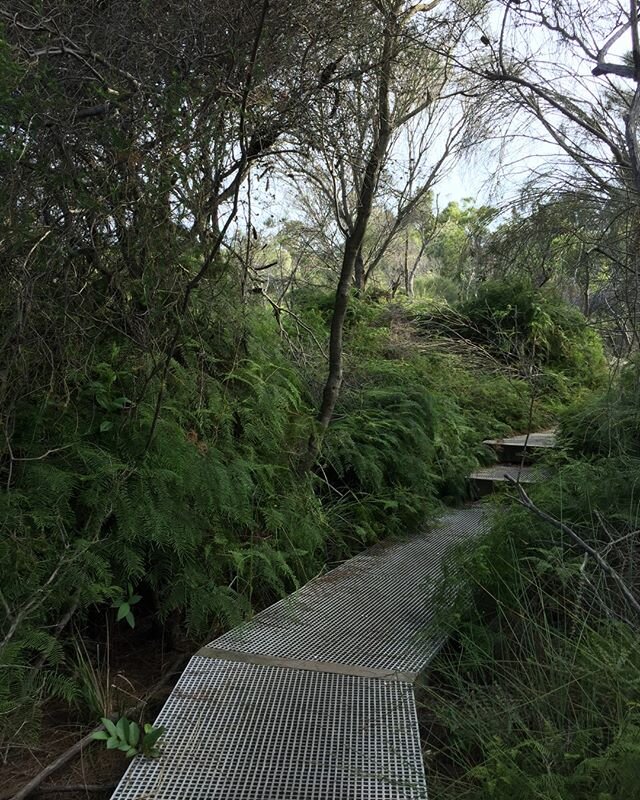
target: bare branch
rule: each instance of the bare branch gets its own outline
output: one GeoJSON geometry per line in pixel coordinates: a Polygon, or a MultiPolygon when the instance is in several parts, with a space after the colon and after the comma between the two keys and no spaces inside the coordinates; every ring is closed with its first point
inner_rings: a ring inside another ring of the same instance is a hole
{"type": "Polygon", "coordinates": [[[518,502],[523,506],[531,511],[544,521],[554,526],[567,536],[584,552],[593,558],[600,569],[614,581],[625,598],[636,613],[640,616],[640,603],[624,580],[598,552],[571,528],[564,523],[538,507],[530,498],[520,483],[511,476],[505,475],[509,482],[516,486],[519,496],[518,502]]]}

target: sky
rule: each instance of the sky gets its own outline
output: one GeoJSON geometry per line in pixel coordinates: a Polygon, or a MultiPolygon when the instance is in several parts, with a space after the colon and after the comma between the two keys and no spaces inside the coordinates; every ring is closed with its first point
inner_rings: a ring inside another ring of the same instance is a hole
{"type": "MultiPolygon", "coordinates": [[[[523,184],[532,174],[536,167],[552,164],[559,151],[557,146],[541,140],[522,137],[510,141],[504,151],[511,164],[501,166],[497,146],[478,148],[462,161],[450,168],[447,174],[442,176],[434,190],[440,209],[450,202],[470,199],[478,205],[486,204],[503,206],[510,200],[516,199],[523,184]]],[[[257,227],[261,228],[269,218],[273,217],[276,223],[284,219],[298,216],[292,204],[292,197],[284,184],[272,179],[270,189],[253,195],[253,208],[257,227]]],[[[538,55],[560,63],[567,58],[571,58],[569,51],[558,53],[551,49],[549,39],[540,34],[540,42],[528,42],[538,51],[538,55]]],[[[590,78],[591,62],[582,61],[579,65],[572,63],[566,67],[579,69],[587,78],[586,85],[590,91],[591,83],[590,78]]],[[[610,55],[617,60],[630,47],[626,37],[617,42],[610,55]]],[[[530,131],[535,133],[535,125],[530,124],[530,131]]],[[[577,86],[570,91],[580,91],[577,86]]]]}

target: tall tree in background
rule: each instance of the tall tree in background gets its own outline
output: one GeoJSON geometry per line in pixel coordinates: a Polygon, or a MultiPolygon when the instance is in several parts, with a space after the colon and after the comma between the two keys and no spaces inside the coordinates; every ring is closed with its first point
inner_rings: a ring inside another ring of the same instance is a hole
{"type": "Polygon", "coordinates": [[[449,76],[450,59],[444,49],[453,50],[469,15],[459,18],[452,7],[444,4],[435,17],[438,2],[412,3],[391,0],[371,3],[370,35],[372,51],[366,55],[376,68],[365,79],[349,65],[342,87],[337,75],[335,81],[335,104],[318,119],[318,145],[312,151],[312,158],[297,167],[312,189],[333,210],[334,223],[344,240],[329,342],[329,369],[318,413],[318,429],[310,438],[307,466],[314,460],[321,438],[333,415],[342,382],[343,329],[352,282],[361,293],[395,237],[406,228],[420,204],[428,195],[444,166],[462,147],[466,118],[459,103],[455,111],[451,101],[460,97],[449,76]],[[366,253],[367,239],[374,203],[384,195],[395,208],[366,253]],[[398,178],[398,164],[393,164],[395,151],[405,166],[403,178],[398,178]]]}

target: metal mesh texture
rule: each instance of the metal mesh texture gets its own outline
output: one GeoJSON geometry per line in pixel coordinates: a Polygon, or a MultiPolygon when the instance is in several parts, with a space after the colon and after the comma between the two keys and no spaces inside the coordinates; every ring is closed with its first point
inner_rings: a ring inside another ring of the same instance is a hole
{"type": "MultiPolygon", "coordinates": [[[[423,800],[427,796],[413,686],[399,675],[393,680],[195,655],[189,663],[155,723],[167,727],[159,760],[135,758],[113,795],[113,800],[423,800]]],[[[300,591],[256,616],[252,621],[214,641],[210,646],[257,655],[358,665],[400,672],[418,672],[442,643],[433,633],[421,636],[435,612],[428,593],[442,573],[443,561],[452,546],[484,530],[484,514],[479,507],[452,512],[427,534],[369,550],[303,587],[300,591]]]]}
{"type": "Polygon", "coordinates": [[[324,661],[388,671],[419,672],[439,646],[440,640],[424,633],[436,610],[428,598],[442,572],[442,560],[453,545],[482,531],[483,511],[476,506],[447,515],[438,526],[427,533],[408,540],[374,548],[349,560],[339,567],[307,584],[297,592],[260,613],[249,622],[224,634],[209,645],[215,648],[290,659],[324,661]]]}
{"type": "Polygon", "coordinates": [[[193,657],[155,723],[167,726],[160,759],[134,759],[113,796],[113,800],[418,800],[427,797],[413,689],[408,683],[217,660],[193,657]]]}
{"type": "Polygon", "coordinates": [[[534,483],[544,479],[549,476],[549,472],[539,467],[535,467],[499,464],[494,466],[484,468],[474,471],[470,476],[470,480],[481,481],[504,482],[508,481],[505,475],[509,475],[513,480],[518,480],[522,483],[534,483]]]}
{"type": "Polygon", "coordinates": [[[529,436],[523,435],[501,439],[493,439],[485,440],[484,444],[495,445],[512,448],[523,448],[526,443],[527,448],[554,448],[556,445],[556,436],[555,431],[551,430],[542,432],[532,433],[529,436]]]}

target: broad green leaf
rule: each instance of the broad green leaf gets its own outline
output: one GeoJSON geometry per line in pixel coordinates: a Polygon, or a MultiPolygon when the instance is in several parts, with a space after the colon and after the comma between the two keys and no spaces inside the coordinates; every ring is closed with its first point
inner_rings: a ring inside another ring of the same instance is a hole
{"type": "Polygon", "coordinates": [[[112,403],[113,406],[120,409],[132,404],[131,400],[126,397],[122,396],[113,400],[112,403]]]}
{"type": "Polygon", "coordinates": [[[102,718],[101,721],[106,729],[112,737],[117,737],[117,732],[116,725],[108,718],[102,718]]]}
{"type": "Polygon", "coordinates": [[[140,739],[140,729],[139,725],[135,722],[131,722],[129,728],[129,734],[128,741],[132,747],[137,747],[140,739]]]}
{"type": "Polygon", "coordinates": [[[116,727],[117,732],[120,740],[126,743],[128,739],[128,721],[125,717],[121,717],[118,721],[116,727]]]}
{"type": "Polygon", "coordinates": [[[111,403],[108,397],[103,394],[96,394],[96,401],[99,406],[105,410],[109,410],[111,403]]]}

